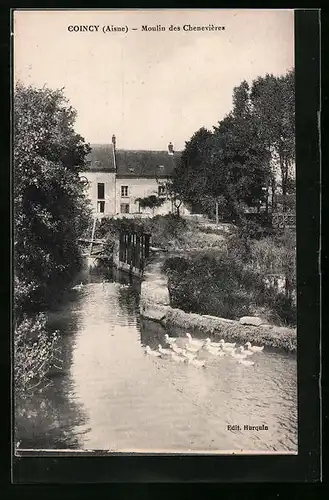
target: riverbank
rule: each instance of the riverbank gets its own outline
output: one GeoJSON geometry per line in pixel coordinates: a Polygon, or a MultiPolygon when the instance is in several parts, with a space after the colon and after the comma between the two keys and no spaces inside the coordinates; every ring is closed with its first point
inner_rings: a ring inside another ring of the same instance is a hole
{"type": "Polygon", "coordinates": [[[155,252],[146,266],[144,276],[144,280],[141,285],[140,310],[140,314],[145,317],[160,322],[168,327],[173,326],[187,329],[190,331],[196,330],[201,331],[208,335],[219,336],[226,341],[232,341],[243,343],[248,341],[270,347],[283,349],[289,352],[295,352],[297,348],[297,334],[296,329],[277,326],[250,319],[245,320],[259,325],[243,324],[239,321],[218,317],[184,312],[183,310],[171,307],[168,286],[168,278],[163,269],[163,264],[168,255],[162,252],[155,252]]]}

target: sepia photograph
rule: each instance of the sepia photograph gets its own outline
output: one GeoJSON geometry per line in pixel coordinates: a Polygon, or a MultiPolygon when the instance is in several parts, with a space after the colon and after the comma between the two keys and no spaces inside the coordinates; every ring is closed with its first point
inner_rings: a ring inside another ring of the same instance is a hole
{"type": "Polygon", "coordinates": [[[90,451],[128,454],[298,454],[296,228],[296,203],[294,10],[233,9],[37,10],[13,10],[12,102],[13,266],[13,308],[12,347],[14,412],[13,439],[15,454],[54,452],[65,454],[90,451]]]}

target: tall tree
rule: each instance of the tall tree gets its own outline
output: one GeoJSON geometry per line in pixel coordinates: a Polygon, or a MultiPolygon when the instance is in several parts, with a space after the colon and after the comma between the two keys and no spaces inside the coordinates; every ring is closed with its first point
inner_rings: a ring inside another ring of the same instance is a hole
{"type": "Polygon", "coordinates": [[[276,195],[279,188],[283,197],[283,209],[285,212],[287,205],[286,198],[294,186],[295,141],[295,120],[294,75],[294,71],[289,71],[285,76],[277,77],[268,74],[264,77],[257,78],[253,83],[250,96],[253,108],[253,113],[255,117],[260,136],[270,153],[270,160],[269,165],[271,181],[272,199],[272,209],[276,209],[276,195]]]}
{"type": "Polygon", "coordinates": [[[213,133],[203,127],[194,133],[190,140],[186,142],[184,150],[182,153],[180,161],[175,169],[174,176],[170,185],[169,190],[175,198],[180,199],[189,205],[202,205],[208,184],[207,171],[209,160],[209,154],[211,150],[210,143],[213,133]]]}
{"type": "Polygon", "coordinates": [[[81,136],[75,133],[74,128],[76,113],[69,104],[61,90],[38,89],[17,84],[14,94],[14,172],[13,178],[14,198],[14,256],[16,287],[15,296],[18,306],[24,307],[31,303],[39,303],[50,294],[52,289],[70,279],[81,262],[77,239],[89,222],[89,212],[82,185],[79,180],[79,171],[85,169],[85,158],[90,149],[81,136]]]}
{"type": "Polygon", "coordinates": [[[247,207],[259,207],[263,199],[263,189],[267,175],[266,160],[268,155],[265,147],[258,134],[257,125],[253,115],[249,95],[249,84],[245,80],[233,90],[233,111],[223,119],[215,129],[214,136],[214,144],[212,156],[213,166],[211,170],[216,173],[221,172],[220,178],[212,183],[218,194],[224,196],[233,215],[238,219],[247,207]]]}
{"type": "MultiPolygon", "coordinates": [[[[233,109],[211,132],[201,127],[186,144],[182,154],[181,161],[175,172],[173,185],[184,201],[193,205],[198,204],[204,212],[213,213],[215,205],[223,213],[236,220],[243,220],[246,209],[252,207],[258,210],[264,205],[267,213],[269,209],[269,195],[272,191],[272,210],[275,205],[276,195],[279,187],[285,201],[287,193],[293,192],[294,143],[294,73],[289,71],[286,76],[276,77],[269,75],[256,79],[250,87],[245,80],[233,90],[233,109]]],[[[286,208],[286,201],[282,207],[286,208]]]]}

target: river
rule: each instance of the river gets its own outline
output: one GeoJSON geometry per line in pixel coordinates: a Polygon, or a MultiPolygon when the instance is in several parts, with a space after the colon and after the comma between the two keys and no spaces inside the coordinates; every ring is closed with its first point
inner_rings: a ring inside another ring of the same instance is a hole
{"type": "MultiPolygon", "coordinates": [[[[67,293],[62,302],[50,314],[50,328],[59,330],[61,334],[59,358],[62,367],[50,374],[51,383],[18,403],[16,409],[16,438],[24,449],[92,449],[125,452],[247,452],[297,452],[297,378],[296,355],[268,349],[253,356],[255,366],[246,367],[229,357],[209,359],[205,369],[160,358],[154,358],[145,354],[145,346],[149,345],[154,349],[164,342],[165,329],[160,324],[141,318],[139,314],[139,280],[132,281],[127,275],[104,270],[83,271],[79,279],[84,285],[81,290],[67,293]],[[244,430],[245,425],[258,426],[266,425],[268,430],[244,430]],[[239,425],[241,429],[228,429],[229,425],[239,425]]],[[[170,336],[184,336],[186,332],[169,330],[170,336]]],[[[192,332],[194,337],[204,338],[197,332],[192,332]]]]}

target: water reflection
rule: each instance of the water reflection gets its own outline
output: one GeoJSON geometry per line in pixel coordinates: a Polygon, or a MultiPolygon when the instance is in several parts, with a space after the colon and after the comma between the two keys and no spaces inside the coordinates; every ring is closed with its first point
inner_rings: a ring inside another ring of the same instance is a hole
{"type": "Polygon", "coordinates": [[[165,344],[164,337],[167,332],[164,326],[159,323],[150,320],[145,318],[141,317],[140,322],[140,329],[141,343],[144,347],[148,345],[153,349],[157,349],[159,344],[163,345],[163,347],[168,347],[165,344]]]}
{"type": "Polygon", "coordinates": [[[56,315],[51,325],[51,330],[57,329],[61,332],[62,338],[59,348],[58,357],[61,362],[59,369],[54,368],[47,375],[47,379],[40,388],[17,399],[15,403],[15,441],[20,443],[20,448],[28,448],[47,449],[51,448],[66,449],[80,449],[83,445],[83,433],[88,431],[87,423],[88,419],[82,403],[70,398],[74,384],[70,371],[75,340],[74,334],[78,329],[77,315],[69,308],[63,315],[56,315]]]}
{"type": "MultiPolygon", "coordinates": [[[[212,358],[207,361],[207,369],[201,370],[195,367],[145,355],[144,346],[148,345],[155,350],[159,344],[165,345],[164,335],[186,336],[184,329],[165,329],[162,325],[139,316],[139,302],[140,282],[125,275],[97,269],[79,276],[76,282],[85,284],[80,291],[73,291],[68,294],[66,302],[51,313],[51,327],[60,330],[62,337],[60,357],[63,361],[63,373],[52,373],[52,385],[18,406],[17,424],[22,447],[108,449],[122,451],[183,451],[252,450],[281,450],[296,451],[297,432],[296,360],[294,356],[268,350],[255,358],[256,365],[249,369],[228,358],[212,358]],[[227,431],[228,424],[251,425],[267,424],[269,429],[268,433],[227,431]]],[[[205,338],[202,332],[192,331],[193,337],[205,338]]]]}

